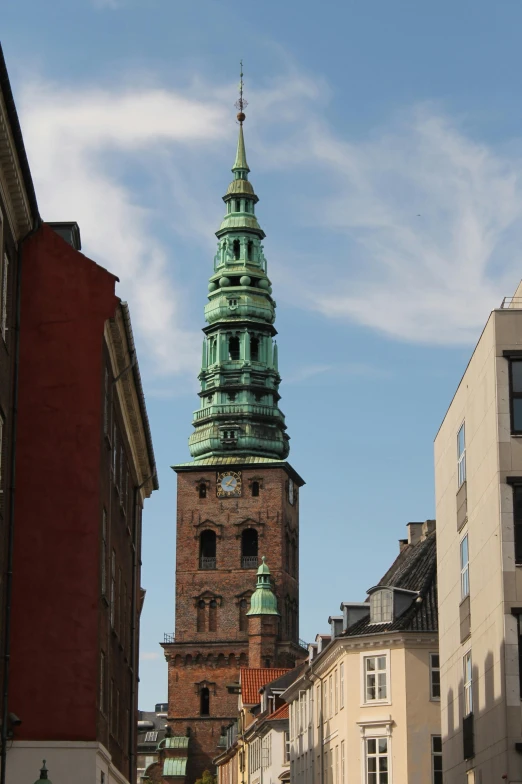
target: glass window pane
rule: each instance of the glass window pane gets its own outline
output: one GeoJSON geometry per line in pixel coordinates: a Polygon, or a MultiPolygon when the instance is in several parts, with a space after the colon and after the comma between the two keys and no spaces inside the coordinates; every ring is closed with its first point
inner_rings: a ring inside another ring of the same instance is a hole
{"type": "Polygon", "coordinates": [[[440,753],[441,753],[442,749],[442,743],[441,736],[433,736],[432,739],[432,744],[433,752],[440,753]]]}
{"type": "Polygon", "coordinates": [[[376,752],[376,740],[374,739],[369,739],[367,742],[368,753],[371,754],[375,754],[376,752]]]}
{"type": "Polygon", "coordinates": [[[468,563],[468,538],[466,535],[461,542],[461,569],[468,563]]]}
{"type": "Polygon", "coordinates": [[[368,784],[377,784],[377,774],[374,772],[369,772],[368,775],[368,784]]]}
{"type": "Polygon", "coordinates": [[[513,429],[516,431],[522,431],[522,398],[514,398],[512,402],[513,406],[513,429]]]}
{"type": "Polygon", "coordinates": [[[379,758],[379,771],[382,772],[387,772],[388,768],[388,760],[387,756],[384,756],[379,758]]]}
{"type": "Polygon", "coordinates": [[[463,453],[465,448],[465,428],[464,423],[458,433],[457,439],[458,455],[459,459],[463,453]]]}
{"type": "Polygon", "coordinates": [[[380,657],[377,659],[378,669],[381,670],[385,670],[386,668],[386,657],[380,657]]]}
{"type": "Polygon", "coordinates": [[[386,699],[387,695],[386,673],[382,674],[379,674],[378,679],[378,699],[386,699]]]}
{"type": "Polygon", "coordinates": [[[432,667],[435,668],[439,668],[439,664],[440,658],[439,660],[439,655],[435,654],[432,654],[431,660],[432,662],[432,667]]]}
{"type": "Polygon", "coordinates": [[[511,364],[512,378],[512,386],[514,392],[522,392],[522,361],[512,360],[511,364]]]}
{"type": "Polygon", "coordinates": [[[378,740],[379,753],[386,753],[387,751],[387,740],[386,738],[382,738],[378,740]]]}
{"type": "Polygon", "coordinates": [[[373,658],[367,658],[366,661],[366,670],[369,671],[374,671],[375,669],[375,659],[373,658]]]}
{"type": "Polygon", "coordinates": [[[388,773],[383,772],[383,773],[380,774],[380,777],[379,784],[388,784],[388,773]]]}
{"type": "Polygon", "coordinates": [[[368,760],[368,771],[369,773],[378,771],[377,770],[377,758],[375,757],[369,757],[368,760]]]}

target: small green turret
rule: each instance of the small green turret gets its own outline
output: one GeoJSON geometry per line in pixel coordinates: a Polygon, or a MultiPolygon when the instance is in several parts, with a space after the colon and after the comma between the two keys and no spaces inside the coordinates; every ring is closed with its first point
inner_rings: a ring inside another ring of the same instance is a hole
{"type": "Polygon", "coordinates": [[[267,565],[265,556],[262,556],[262,562],[257,571],[257,586],[255,591],[252,595],[250,603],[250,609],[246,616],[271,615],[279,616],[280,614],[277,609],[277,599],[272,589],[270,571],[267,565]]]}
{"type": "Polygon", "coordinates": [[[34,783],[36,784],[40,784],[40,782],[46,782],[46,784],[52,784],[52,783],[48,777],[48,770],[46,766],[46,760],[43,760],[43,765],[41,769],[40,770],[40,775],[39,779],[34,783]]]}

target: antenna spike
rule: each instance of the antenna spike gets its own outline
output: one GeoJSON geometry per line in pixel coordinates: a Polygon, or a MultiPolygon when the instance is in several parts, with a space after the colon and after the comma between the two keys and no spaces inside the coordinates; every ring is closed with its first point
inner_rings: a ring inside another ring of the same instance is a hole
{"type": "Polygon", "coordinates": [[[249,103],[244,99],[243,94],[244,83],[243,82],[243,62],[244,61],[240,60],[240,71],[239,94],[239,98],[235,105],[238,110],[237,118],[241,126],[245,119],[245,115],[244,110],[249,103]]]}

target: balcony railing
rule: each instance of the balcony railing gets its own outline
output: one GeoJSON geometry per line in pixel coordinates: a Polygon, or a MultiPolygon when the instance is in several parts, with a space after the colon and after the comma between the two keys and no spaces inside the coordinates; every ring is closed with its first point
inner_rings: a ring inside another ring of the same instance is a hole
{"type": "Polygon", "coordinates": [[[256,568],[258,565],[258,556],[242,556],[241,561],[241,565],[243,569],[256,568]]]}
{"type": "Polygon", "coordinates": [[[298,642],[299,646],[304,649],[307,650],[308,650],[308,643],[301,639],[299,639],[298,642]]]}
{"type": "Polygon", "coordinates": [[[275,417],[284,422],[285,418],[281,411],[274,406],[262,405],[258,405],[244,402],[240,404],[219,404],[208,406],[202,409],[197,410],[194,414],[195,421],[222,414],[223,415],[250,414],[254,415],[275,417]]]}
{"type": "Polygon", "coordinates": [[[216,569],[216,557],[200,557],[200,570],[212,570],[216,569]]]}
{"type": "Polygon", "coordinates": [[[175,643],[175,634],[171,633],[164,633],[164,643],[175,643]]]}

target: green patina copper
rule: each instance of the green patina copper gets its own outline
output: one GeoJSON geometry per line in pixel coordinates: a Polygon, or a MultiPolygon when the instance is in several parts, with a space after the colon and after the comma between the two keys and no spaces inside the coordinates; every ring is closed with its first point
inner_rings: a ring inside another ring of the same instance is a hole
{"type": "Polygon", "coordinates": [[[257,584],[255,592],[251,595],[250,608],[246,616],[271,615],[279,615],[277,608],[277,599],[272,589],[270,571],[267,565],[265,556],[262,556],[262,562],[257,571],[257,584]]]}
{"type": "Polygon", "coordinates": [[[248,176],[250,170],[247,163],[242,123],[245,115],[240,114],[240,127],[236,158],[232,170],[234,177],[223,199],[226,206],[226,214],[217,232],[218,244],[205,312],[206,325],[202,354],[200,407],[194,414],[194,431],[189,440],[190,453],[195,460],[233,456],[253,456],[283,461],[289,454],[289,443],[284,416],[278,407],[280,378],[274,325],[276,304],[273,298],[262,241],[265,235],[256,218],[255,207],[258,200],[248,176]]]}
{"type": "Polygon", "coordinates": [[[48,770],[46,766],[46,760],[43,760],[43,765],[41,769],[40,770],[40,777],[35,783],[35,784],[39,784],[40,782],[44,781],[48,784],[52,784],[52,783],[48,777],[48,770]]]}

